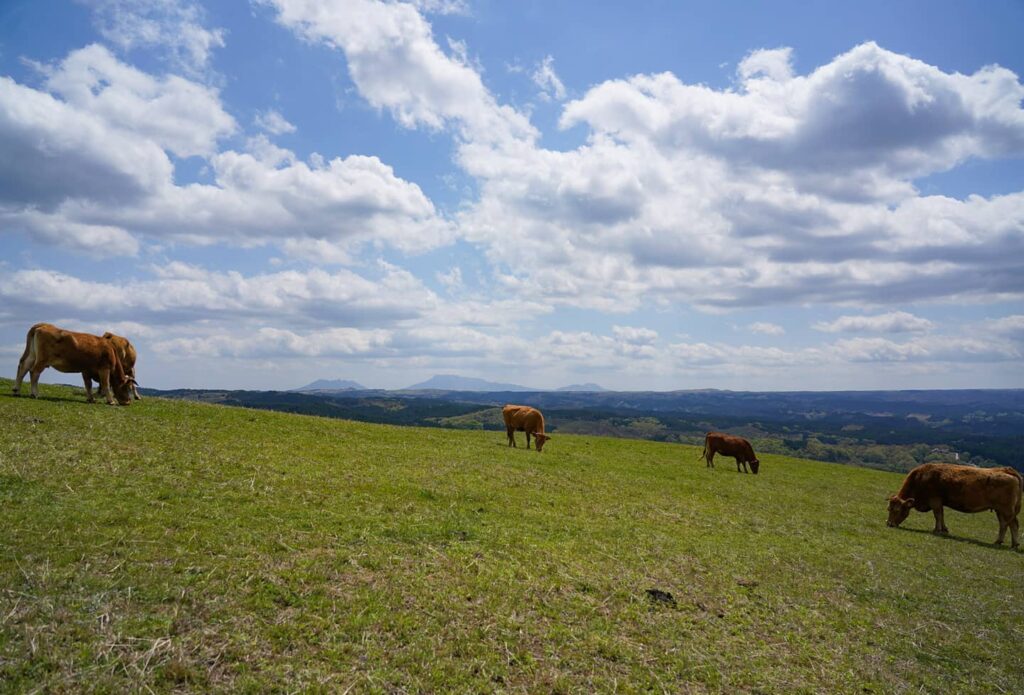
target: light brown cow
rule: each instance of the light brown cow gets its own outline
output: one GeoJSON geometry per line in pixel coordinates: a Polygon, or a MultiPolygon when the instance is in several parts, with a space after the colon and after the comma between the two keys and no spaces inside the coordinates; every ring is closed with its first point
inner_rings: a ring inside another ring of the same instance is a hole
{"type": "Polygon", "coordinates": [[[526,432],[526,448],[529,449],[531,434],[536,440],[536,451],[541,452],[544,445],[551,437],[545,434],[545,426],[543,414],[537,409],[527,406],[509,404],[503,407],[503,417],[507,432],[509,446],[516,447],[514,432],[521,431],[526,432]]]}
{"type": "Polygon", "coordinates": [[[717,453],[736,459],[737,473],[743,468],[743,472],[747,472],[747,465],[749,464],[751,472],[756,475],[759,469],[759,461],[756,457],[749,441],[743,438],[719,432],[708,432],[705,437],[704,450],[700,456],[706,461],[706,467],[714,468],[714,458],[717,453]]]}
{"type": "MultiPolygon", "coordinates": [[[[142,398],[138,392],[136,379],[135,368],[137,357],[137,353],[134,347],[128,339],[109,332],[105,332],[102,337],[112,343],[125,372],[132,380],[130,391],[135,400],[141,400],[142,398]]],[[[98,375],[90,374],[89,376],[90,380],[99,382],[98,375]]]]}
{"type": "Polygon", "coordinates": [[[994,510],[999,522],[998,545],[1003,542],[1008,527],[1010,531],[1012,548],[1019,545],[1019,531],[1018,516],[1024,491],[1024,479],[1018,471],[1009,467],[987,468],[950,464],[927,463],[912,469],[906,477],[900,490],[889,498],[887,526],[898,527],[907,517],[912,508],[920,512],[932,511],[935,519],[934,534],[949,534],[944,522],[943,508],[947,506],[957,511],[971,513],[994,510]]]}
{"type": "Polygon", "coordinates": [[[64,373],[82,373],[89,402],[94,402],[91,385],[92,376],[100,383],[100,393],[109,405],[114,405],[114,395],[121,405],[131,405],[131,386],[133,379],[126,374],[115,349],[111,342],[101,337],[84,333],[67,331],[46,323],[39,323],[29,329],[26,340],[26,348],[19,362],[13,393],[18,396],[25,373],[31,373],[31,395],[34,399],[38,394],[38,380],[42,371],[51,366],[64,373]]]}

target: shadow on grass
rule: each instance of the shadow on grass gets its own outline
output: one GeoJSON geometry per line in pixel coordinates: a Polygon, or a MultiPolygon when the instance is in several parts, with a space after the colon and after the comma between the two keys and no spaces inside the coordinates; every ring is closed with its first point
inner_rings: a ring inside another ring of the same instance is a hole
{"type": "Polygon", "coordinates": [[[17,396],[10,391],[2,391],[0,396],[14,400],[24,400],[29,401],[33,400],[49,402],[61,402],[74,403],[82,405],[91,405],[102,404],[105,402],[99,397],[95,403],[88,403],[85,398],[84,392],[78,395],[64,396],[57,396],[41,395],[34,399],[26,393],[17,396]]]}
{"type": "Polygon", "coordinates": [[[948,534],[935,534],[931,531],[924,529],[905,528],[901,526],[895,528],[899,531],[933,536],[960,543],[965,543],[996,550],[1009,551],[1013,550],[1008,544],[1008,540],[1001,545],[998,545],[993,542],[986,542],[975,539],[956,536],[948,534]]]}

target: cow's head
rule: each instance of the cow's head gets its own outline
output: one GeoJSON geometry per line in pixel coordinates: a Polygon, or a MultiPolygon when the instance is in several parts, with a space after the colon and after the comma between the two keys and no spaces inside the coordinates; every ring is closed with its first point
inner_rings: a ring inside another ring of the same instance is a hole
{"type": "Polygon", "coordinates": [[[759,466],[759,460],[755,458],[749,461],[748,462],[750,468],[753,474],[758,474],[759,466]]]}
{"type": "Polygon", "coordinates": [[[535,433],[534,437],[536,441],[536,450],[541,453],[543,447],[547,440],[551,439],[551,437],[545,434],[541,433],[535,433]]]}
{"type": "Polygon", "coordinates": [[[112,374],[111,379],[112,390],[119,405],[126,406],[131,405],[132,399],[132,393],[131,388],[136,383],[133,377],[125,375],[124,380],[117,382],[112,374]]]}
{"type": "Polygon", "coordinates": [[[915,502],[913,498],[904,500],[897,495],[889,496],[887,526],[892,527],[897,527],[906,519],[915,502]]]}

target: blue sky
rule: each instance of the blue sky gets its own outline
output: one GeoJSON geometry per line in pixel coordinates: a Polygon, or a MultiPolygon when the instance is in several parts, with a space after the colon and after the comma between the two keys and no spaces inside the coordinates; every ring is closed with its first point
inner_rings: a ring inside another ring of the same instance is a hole
{"type": "Polygon", "coordinates": [[[1018,2],[958,3],[614,3],[423,0],[413,2],[265,0],[237,4],[166,0],[14,1],[0,5],[0,353],[14,371],[28,325],[45,320],[72,329],[127,334],[139,348],[139,381],[150,387],[290,388],[318,378],[349,378],[373,387],[402,387],[442,372],[548,388],[588,381],[619,389],[730,388],[751,390],[1024,387],[1024,50],[1019,39],[1024,7],[1018,2]]]}

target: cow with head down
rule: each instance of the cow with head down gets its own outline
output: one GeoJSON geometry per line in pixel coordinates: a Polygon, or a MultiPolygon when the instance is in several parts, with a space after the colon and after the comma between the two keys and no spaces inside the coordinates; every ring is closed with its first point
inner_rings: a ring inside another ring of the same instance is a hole
{"type": "Polygon", "coordinates": [[[49,366],[65,373],[82,373],[88,402],[94,402],[91,383],[94,379],[99,382],[101,394],[109,405],[113,405],[115,395],[120,405],[130,405],[132,396],[131,389],[135,379],[126,373],[114,345],[105,338],[89,334],[63,330],[51,324],[39,323],[29,329],[26,340],[26,348],[19,362],[13,393],[19,396],[22,382],[26,373],[31,375],[31,397],[38,397],[38,377],[49,366]]]}
{"type": "Polygon", "coordinates": [[[716,454],[732,457],[736,460],[737,472],[740,472],[742,464],[743,472],[747,472],[748,463],[751,472],[756,475],[759,470],[759,461],[755,455],[751,444],[744,438],[719,432],[708,432],[705,437],[704,449],[700,457],[706,461],[706,467],[714,468],[714,458],[716,454]]]}
{"type": "Polygon", "coordinates": [[[538,410],[528,406],[514,405],[510,404],[503,407],[503,418],[506,428],[508,440],[508,446],[516,447],[514,432],[523,431],[526,435],[526,449],[530,448],[531,435],[536,439],[536,452],[541,452],[545,443],[551,438],[545,432],[545,424],[543,414],[538,410]]]}
{"type": "Polygon", "coordinates": [[[912,509],[922,512],[932,511],[935,519],[933,533],[948,535],[949,531],[944,522],[944,507],[967,513],[995,510],[999,524],[999,530],[996,545],[1004,541],[1006,530],[1010,530],[1012,548],[1019,545],[1019,527],[1018,516],[1024,491],[1024,477],[1011,467],[989,468],[950,464],[928,463],[916,467],[908,473],[899,491],[888,498],[888,527],[897,527],[906,519],[912,509]]]}
{"type": "MultiPolygon", "coordinates": [[[[109,332],[105,332],[102,337],[110,342],[114,348],[125,372],[131,380],[131,391],[132,395],[135,400],[141,400],[142,398],[138,391],[137,386],[135,370],[135,366],[137,359],[137,353],[134,347],[128,339],[109,332]]],[[[100,381],[98,375],[90,374],[88,377],[90,381],[100,381]]],[[[91,384],[85,385],[89,389],[91,384]]],[[[83,374],[84,379],[87,376],[83,374]]]]}

